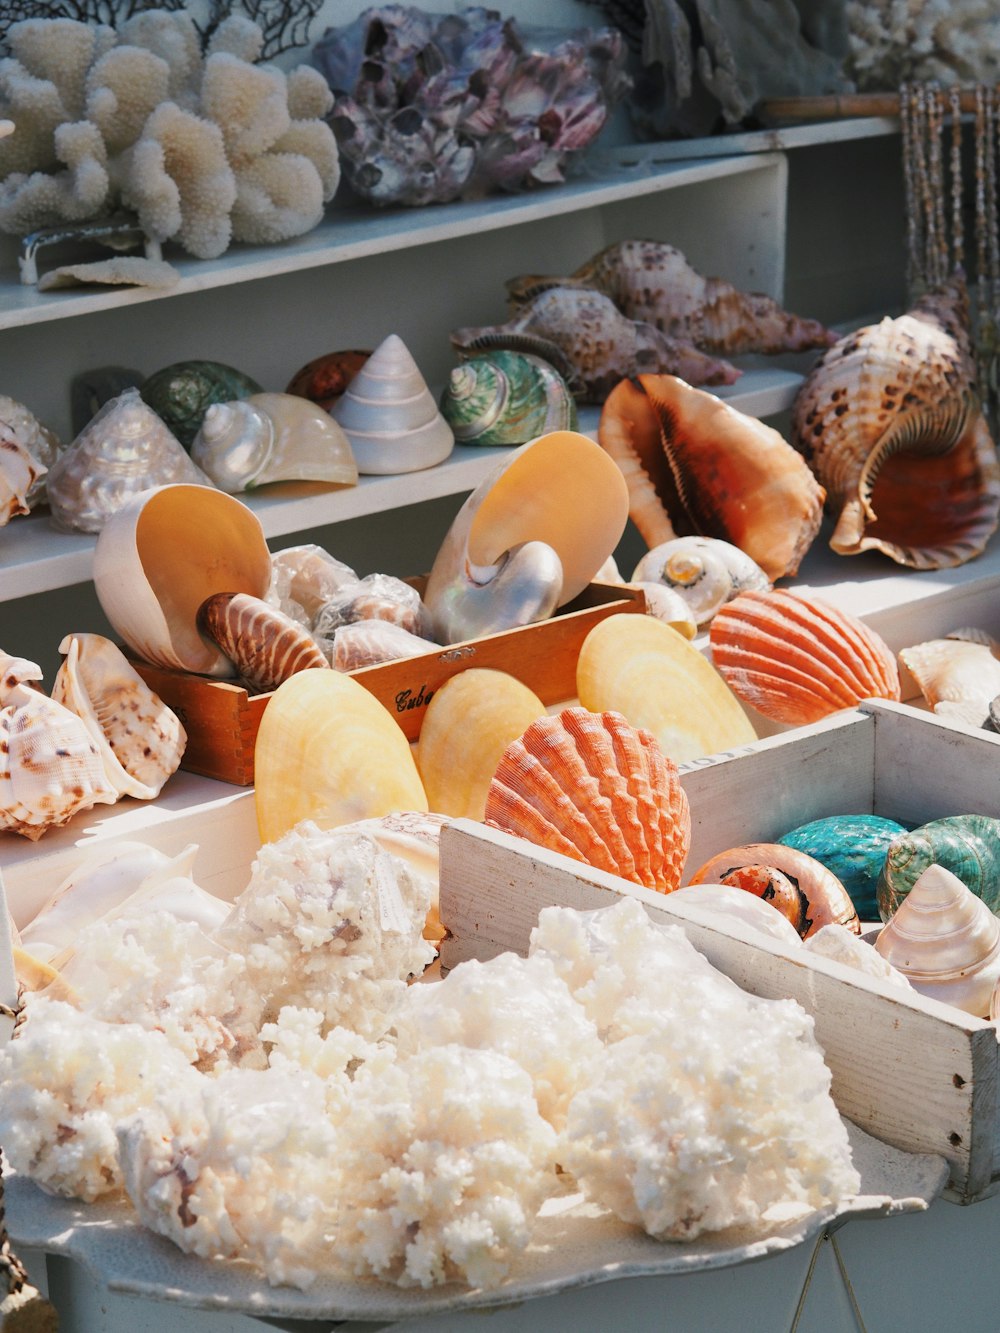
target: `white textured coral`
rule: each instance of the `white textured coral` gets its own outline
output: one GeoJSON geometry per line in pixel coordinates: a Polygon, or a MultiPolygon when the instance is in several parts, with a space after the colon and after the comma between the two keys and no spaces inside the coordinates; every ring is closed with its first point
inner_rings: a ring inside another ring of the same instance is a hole
{"type": "Polygon", "coordinates": [[[846,11],[849,28],[849,70],[863,88],[895,90],[903,80],[937,81],[967,85],[982,82],[994,83],[1000,73],[1000,20],[994,0],[847,0],[846,11]]]}

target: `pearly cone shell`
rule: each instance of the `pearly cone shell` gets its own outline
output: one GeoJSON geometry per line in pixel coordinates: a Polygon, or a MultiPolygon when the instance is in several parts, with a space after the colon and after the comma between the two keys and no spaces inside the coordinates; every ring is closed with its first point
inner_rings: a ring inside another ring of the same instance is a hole
{"type": "Polygon", "coordinates": [[[628,491],[614,463],[590,438],[577,432],[555,431],[539,437],[506,456],[466,500],[452,524],[435,559],[423,598],[442,643],[460,641],[540,619],[585,589],[619,542],[628,518],[628,491]],[[540,561],[539,544],[554,553],[554,561],[540,561]],[[526,586],[536,594],[534,612],[525,593],[526,586]]]}
{"type": "Polygon", "coordinates": [[[420,470],[440,463],[451,453],[456,441],[407,346],[393,333],[377,347],[329,411],[349,440],[360,474],[391,474],[420,470]]]}
{"type": "Polygon", "coordinates": [[[983,902],[953,873],[935,862],[923,871],[891,920],[883,928],[874,942],[878,953],[906,976],[913,987],[923,995],[948,1003],[982,1018],[990,1013],[991,999],[1000,974],[1000,922],[983,902]]]}
{"type": "Polygon", "coordinates": [[[243,503],[219,490],[180,484],[149,490],[135,497],[111,518],[98,537],[94,558],[94,583],[103,611],[119,635],[144,660],[165,667],[219,677],[233,676],[233,666],[227,657],[197,631],[197,610],[208,597],[218,592],[244,592],[263,599],[269,587],[271,571],[270,556],[259,520],[243,503]]]}

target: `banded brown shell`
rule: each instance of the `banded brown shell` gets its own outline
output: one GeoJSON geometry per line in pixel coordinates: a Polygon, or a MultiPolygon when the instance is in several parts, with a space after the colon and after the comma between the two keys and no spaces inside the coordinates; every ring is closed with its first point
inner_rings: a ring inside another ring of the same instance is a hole
{"type": "Polygon", "coordinates": [[[661,893],[678,888],[690,841],[690,814],[686,794],[680,786],[677,767],[661,750],[651,733],[633,727],[617,712],[592,713],[581,707],[570,707],[555,715],[537,719],[503,754],[489,789],[485,811],[486,823],[661,893]]]}
{"type": "Polygon", "coordinates": [[[736,696],[767,718],[793,726],[811,723],[870,697],[900,700],[900,682],[894,655],[884,641],[860,620],[817,599],[784,590],[747,590],[719,609],[709,627],[709,638],[713,662],[736,696]]]}
{"type": "Polygon", "coordinates": [[[328,668],[329,664],[307,630],[291,618],[262,600],[245,593],[220,592],[212,595],[201,604],[197,616],[198,629],[225,653],[252,691],[262,693],[275,689],[293,674],[308,668],[328,668]]]}

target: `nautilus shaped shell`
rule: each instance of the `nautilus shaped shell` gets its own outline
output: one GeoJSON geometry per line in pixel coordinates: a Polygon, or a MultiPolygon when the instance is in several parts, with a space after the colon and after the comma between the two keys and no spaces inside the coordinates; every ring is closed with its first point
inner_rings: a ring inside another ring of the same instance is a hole
{"type": "Polygon", "coordinates": [[[331,352],[315,358],[302,367],[293,375],[286,388],[286,392],[309,399],[328,411],[371,355],[371,349],[346,349],[331,352]]]}
{"type": "Polygon", "coordinates": [[[652,733],[661,749],[677,764],[753,742],[758,737],[736,697],[704,655],[675,630],[648,616],[618,614],[606,617],[589,631],[579,651],[576,673],[577,695],[583,706],[596,712],[612,710],[623,714],[632,725],[652,733]]]}
{"type": "Polygon", "coordinates": [[[992,994],[1000,975],[1000,921],[957,875],[940,864],[930,865],[918,876],[906,898],[876,938],[874,947],[880,955],[906,976],[913,988],[925,996],[943,1001],[982,1018],[989,1014],[992,994]]]}
{"type": "Polygon", "coordinates": [[[820,600],[784,590],[742,592],[718,611],[709,626],[712,661],[736,695],[763,716],[788,725],[809,724],[870,697],[899,700],[900,686],[895,657],[882,638],[860,620],[820,600]]]}
{"type": "Polygon", "coordinates": [[[816,819],[791,830],[778,839],[781,844],[805,853],[819,861],[841,881],[848,893],[861,920],[865,922],[878,920],[877,883],[889,847],[893,839],[906,831],[905,826],[894,820],[871,814],[839,814],[816,819]]]}
{"type": "Polygon", "coordinates": [[[794,572],[820,529],[824,492],[798,453],[771,427],[672,375],[642,375],[621,381],[609,396],[600,416],[598,439],[620,468],[629,488],[629,515],[650,548],[689,533],[724,540],[740,548],[758,564],[771,581],[794,572]]]}
{"type": "Polygon", "coordinates": [[[270,584],[271,560],[259,519],[242,502],[214,488],[178,484],[142,492],[111,517],[98,537],[94,557],[94,583],[103,611],[120,637],[144,660],[164,667],[214,676],[232,676],[234,666],[225,654],[202,636],[196,625],[197,610],[210,595],[219,591],[242,592],[264,598],[270,584]]]}
{"type": "Polygon", "coordinates": [[[943,638],[926,641],[900,650],[899,659],[913,676],[925,701],[937,715],[975,727],[982,727],[989,715],[991,702],[1000,694],[1000,644],[985,632],[973,629],[958,629],[943,638]]]}
{"type": "Polygon", "coordinates": [[[670,540],[655,547],[640,559],[632,575],[632,582],[660,584],[678,594],[689,607],[698,626],[708,623],[720,607],[739,593],[749,589],[769,589],[772,583],[757,563],[732,543],[713,538],[690,536],[670,540]]]}
{"type": "Polygon", "coordinates": [[[453,347],[466,354],[505,349],[536,355],[551,363],[566,380],[575,397],[584,402],[602,403],[615,385],[625,377],[644,373],[667,372],[681,376],[690,383],[725,384],[734,382],[740,372],[730,365],[662,333],[652,325],[623,316],[611,299],[593,290],[556,287],[542,292],[523,305],[507,322],[491,326],[461,328],[450,334],[453,347]]]}
{"type": "Polygon", "coordinates": [[[360,474],[404,473],[434,466],[448,457],[454,447],[455,437],[441,414],[417,364],[402,339],[392,333],[371,354],[329,411],[348,439],[360,474]]]}
{"type": "Polygon", "coordinates": [[[399,811],[427,812],[428,805],[407,738],[388,710],[354,678],[332,670],[309,670],[295,674],[277,688],[264,710],[255,747],[255,800],[261,841],[272,842],[305,818],[325,829],[399,811]]]}
{"type": "Polygon", "coordinates": [[[995,446],[977,401],[967,328],[967,297],[958,279],[943,290],[927,294],[908,314],[851,332],[821,357],[797,395],[793,418],[794,441],[828,492],[827,501],[837,520],[829,545],[840,555],[878,549],[900,564],[924,570],[961,565],[981,552],[997,526],[1000,509],[1000,471],[995,446]]]}
{"type": "Polygon", "coordinates": [[[489,788],[485,811],[486,823],[661,893],[678,888],[690,841],[690,814],[686,795],[679,783],[676,765],[661,751],[654,737],[613,712],[593,713],[584,708],[569,707],[558,714],[537,719],[504,753],[489,788]]]}
{"type": "Polygon", "coordinates": [[[773,298],[761,293],[745,293],[722,278],[701,276],[676,247],[653,240],[629,239],[609,245],[566,278],[527,275],[510,280],[506,286],[513,301],[519,305],[552,287],[583,287],[603,292],[630,319],[647,322],[668,335],[715,354],[768,353],[805,350],[830,346],[837,337],[817,322],[783,310],[773,298]]]}
{"type": "MultiPolygon", "coordinates": [[[[45,475],[59,455],[61,444],[56,435],[41,423],[27,407],[6,395],[0,394],[0,452],[8,449],[6,442],[12,439],[31,459],[36,477],[24,487],[22,497],[30,509],[44,499],[45,475]]],[[[3,516],[8,510],[9,502],[5,489],[13,489],[22,495],[21,487],[13,487],[13,482],[23,475],[24,463],[17,466],[13,477],[8,472],[10,461],[0,453],[0,526],[5,520],[3,516]]]]}
{"type": "Polygon", "coordinates": [[[311,668],[329,668],[329,663],[309,632],[297,622],[262,599],[243,593],[219,592],[208,597],[198,609],[196,620],[200,632],[219,648],[233,664],[239,676],[253,693],[264,693],[274,689],[295,673],[311,668]]]}
{"type": "Polygon", "coordinates": [[[452,370],[441,399],[441,411],[459,444],[500,445],[523,444],[548,431],[577,428],[576,406],[565,380],[546,360],[516,352],[499,349],[489,354],[474,357],[452,370]]]}
{"type": "Polygon", "coordinates": [[[65,529],[99,533],[109,518],[135,496],[153,487],[175,483],[210,486],[207,476],[196,466],[162,420],[142,401],[138,390],[131,388],[105,404],[53,465],[45,483],[55,525],[65,529]]]}
{"type": "Polygon", "coordinates": [[[557,431],[538,437],[501,460],[464,503],[440,547],[429,576],[423,599],[441,643],[461,641],[543,619],[584,590],[618,543],[627,522],[627,491],[618,469],[594,442],[578,432],[557,431]]]}
{"type": "Polygon", "coordinates": [[[877,885],[878,906],[882,920],[887,921],[897,912],[918,878],[929,865],[936,864],[943,866],[957,876],[969,891],[983,899],[991,912],[1000,910],[1000,820],[980,814],[967,814],[940,818],[898,835],[889,845],[877,885]]]}
{"type": "Polygon", "coordinates": [[[436,690],[422,720],[416,759],[431,810],[447,815],[483,820],[489,787],[505,750],[525,732],[532,722],[546,714],[545,705],[525,684],[506,672],[472,667],[450,678],[436,690]]]}
{"type": "Polygon", "coordinates": [[[856,934],[860,934],[860,922],[850,898],[839,879],[811,856],[778,843],[753,843],[723,850],[701,865],[690,877],[689,884],[727,883],[751,892],[771,903],[790,921],[803,939],[826,925],[834,922],[856,934]]]}
{"type": "Polygon", "coordinates": [[[186,746],[186,733],[176,714],[149,688],[113,642],[97,634],[73,634],[65,637],[58,648],[66,656],[54,680],[52,696],[82,718],[99,749],[107,777],[120,795],[147,800],[155,798],[169,777],[177,770],[186,746]]]}
{"type": "Polygon", "coordinates": [[[323,409],[304,398],[288,394],[264,393],[209,406],[191,446],[191,457],[220,489],[232,494],[276,481],[299,480],[355,485],[359,477],[349,441],[340,426],[323,409]]]}

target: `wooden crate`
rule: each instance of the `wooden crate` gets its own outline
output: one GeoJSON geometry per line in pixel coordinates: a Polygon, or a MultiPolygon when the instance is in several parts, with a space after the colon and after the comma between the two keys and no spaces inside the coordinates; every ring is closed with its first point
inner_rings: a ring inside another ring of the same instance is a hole
{"type": "MultiPolygon", "coordinates": [[[[621,893],[638,897],[654,915],[681,923],[696,947],[744,988],[767,998],[794,997],[811,1013],[833,1075],[833,1094],[842,1113],[873,1135],[907,1151],[941,1153],[951,1165],[949,1197],[967,1204],[1000,1189],[1000,1136],[997,1124],[998,1045],[996,1024],[968,1016],[948,1005],[905,992],[831,961],[765,941],[738,924],[705,924],[695,909],[471,821],[459,821],[443,831],[441,855],[441,916],[451,933],[441,949],[447,967],[469,957],[487,958],[508,949],[524,953],[540,909],[553,902],[581,909],[599,908],[621,893]]],[[[693,837],[687,865],[691,872],[714,852],[752,840],[770,841],[806,820],[833,813],[874,813],[914,825],[943,815],[976,812],[1000,817],[1000,737],[958,730],[904,705],[872,701],[834,718],[685,766],[681,772],[692,810],[693,837]]]]}
{"type": "MultiPolygon", "coordinates": [[[[395,716],[410,742],[418,738],[424,711],[435,691],[450,677],[472,666],[506,671],[522,680],[548,705],[575,697],[575,666],[583,640],[592,627],[612,613],[646,611],[642,592],[618,585],[592,584],[553,618],[524,627],[436,649],[425,654],[350,672],[395,716]]],[[[250,695],[242,685],[151,665],[132,657],[132,663],[141,676],[179,716],[189,735],[182,768],[240,786],[254,781],[254,748],[261,717],[272,694],[250,695]]]]}

